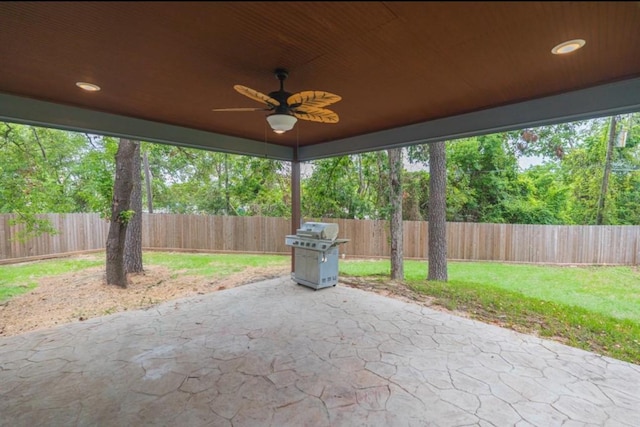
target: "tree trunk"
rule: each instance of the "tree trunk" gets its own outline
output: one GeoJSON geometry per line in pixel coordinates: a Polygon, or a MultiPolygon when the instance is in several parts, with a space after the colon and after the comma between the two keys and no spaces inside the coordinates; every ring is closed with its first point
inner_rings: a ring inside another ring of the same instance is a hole
{"type": "Polygon", "coordinates": [[[141,167],[140,142],[132,142],[135,146],[132,161],[132,190],[131,195],[130,208],[134,213],[128,224],[125,242],[125,249],[124,260],[126,273],[138,273],[143,272],[142,251],[142,183],[141,167]]]}
{"type": "Polygon", "coordinates": [[[151,183],[151,175],[149,167],[148,158],[146,151],[144,154],[144,160],[145,180],[147,197],[148,211],[149,213],[153,213],[153,199],[151,183]]]}
{"type": "Polygon", "coordinates": [[[617,116],[612,116],[611,118],[607,148],[603,178],[598,203],[596,221],[596,225],[603,225],[603,215],[605,207],[605,202],[608,189],[609,178],[611,170],[612,157],[613,153],[615,138],[616,134],[617,120],[617,116]]]}
{"type": "Polygon", "coordinates": [[[429,193],[428,226],[429,239],[428,264],[428,275],[427,280],[444,281],[448,281],[447,264],[446,214],[446,158],[445,141],[429,143],[429,158],[430,172],[429,193]]]}
{"type": "Polygon", "coordinates": [[[133,182],[132,178],[133,156],[135,149],[135,145],[132,141],[124,139],[120,139],[118,150],[116,154],[116,170],[112,203],[112,208],[110,224],[106,245],[106,276],[107,284],[127,287],[126,273],[124,263],[124,256],[125,242],[130,204],[133,182]]]}
{"type": "Polygon", "coordinates": [[[391,279],[400,281],[404,280],[403,261],[403,232],[402,209],[402,148],[388,149],[390,185],[390,205],[391,209],[390,222],[391,246],[391,279]]]}
{"type": "Polygon", "coordinates": [[[230,207],[230,198],[229,181],[228,158],[228,154],[224,153],[225,175],[225,207],[225,215],[230,215],[231,208],[230,207]]]}
{"type": "MultiPolygon", "coordinates": [[[[301,187],[300,162],[296,160],[297,158],[297,152],[296,150],[294,159],[291,163],[291,234],[296,234],[301,225],[301,187]]],[[[296,248],[291,247],[291,273],[295,272],[295,254],[296,248]]]]}

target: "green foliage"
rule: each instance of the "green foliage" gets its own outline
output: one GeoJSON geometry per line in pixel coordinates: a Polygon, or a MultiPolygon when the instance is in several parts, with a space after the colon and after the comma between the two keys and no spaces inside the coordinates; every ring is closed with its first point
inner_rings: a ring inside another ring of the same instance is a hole
{"type": "Polygon", "coordinates": [[[507,148],[504,136],[500,134],[496,134],[481,137],[464,139],[447,143],[448,180],[449,194],[453,192],[454,200],[457,204],[456,209],[448,220],[459,221],[485,222],[502,223],[510,220],[522,223],[525,219],[518,216],[517,203],[512,200],[519,196],[520,190],[517,179],[517,158],[507,148]],[[511,211],[507,212],[507,202],[511,202],[511,211]]]}
{"type": "Polygon", "coordinates": [[[525,129],[506,133],[510,150],[517,155],[539,156],[552,161],[557,161],[562,160],[564,156],[580,145],[580,141],[590,132],[589,128],[595,124],[602,122],[602,119],[597,120],[569,122],[535,128],[525,129]]]}
{"type": "Polygon", "coordinates": [[[389,183],[387,152],[381,151],[369,153],[324,159],[314,162],[312,175],[302,183],[302,214],[306,217],[318,218],[322,217],[363,219],[370,218],[387,218],[389,213],[388,200],[388,191],[389,183]]]}
{"type": "Polygon", "coordinates": [[[18,212],[16,217],[9,221],[9,225],[14,226],[22,226],[15,234],[15,239],[20,242],[25,242],[33,238],[46,233],[53,235],[60,233],[47,219],[41,218],[34,214],[23,214],[18,212]]]}
{"type": "Polygon", "coordinates": [[[76,188],[82,185],[82,177],[93,176],[94,169],[104,169],[104,164],[97,168],[92,163],[85,163],[85,158],[93,153],[89,147],[88,137],[82,134],[18,125],[1,124],[0,127],[3,131],[2,151],[3,155],[1,173],[12,180],[7,180],[10,186],[3,186],[3,211],[12,211],[20,203],[42,210],[61,212],[73,211],[78,207],[72,196],[76,188]]]}
{"type": "Polygon", "coordinates": [[[74,189],[75,190],[74,197],[80,211],[87,212],[99,212],[103,218],[108,219],[110,218],[115,172],[115,157],[118,146],[118,141],[114,138],[104,138],[92,138],[92,149],[87,151],[81,162],[81,167],[78,167],[78,179],[74,189]]]}
{"type": "Polygon", "coordinates": [[[402,180],[403,182],[403,220],[421,221],[427,219],[429,194],[429,174],[424,171],[416,171],[414,172],[403,172],[402,180]]]}
{"type": "Polygon", "coordinates": [[[132,210],[124,210],[119,213],[118,218],[119,222],[123,223],[124,224],[128,224],[134,216],[136,212],[132,210]]]}
{"type": "Polygon", "coordinates": [[[0,187],[0,213],[14,213],[19,214],[15,222],[26,226],[23,238],[30,238],[45,232],[54,232],[52,226],[37,218],[38,213],[61,213],[85,211],[84,202],[91,192],[82,185],[88,181],[95,182],[95,177],[104,167],[96,168],[85,160],[86,156],[92,153],[91,145],[98,143],[87,135],[51,129],[4,123],[0,123],[0,149],[2,153],[0,160],[0,178],[4,184],[0,187]]]}
{"type": "MultiPolygon", "coordinates": [[[[609,118],[605,118],[447,141],[447,221],[540,224],[594,224],[602,185],[609,118]],[[540,155],[544,163],[521,171],[517,163],[522,155],[540,155]]],[[[0,180],[0,213],[17,213],[17,223],[24,224],[23,239],[54,230],[38,220],[39,213],[98,212],[105,218],[110,218],[117,139],[13,124],[0,123],[0,180]]],[[[154,211],[186,214],[290,216],[291,167],[289,163],[271,159],[228,154],[143,142],[140,149],[149,159],[154,211]]],[[[318,160],[302,165],[302,216],[309,218],[387,219],[389,214],[389,172],[386,151],[380,151],[318,160]]],[[[638,224],[640,220],[640,113],[620,116],[618,132],[627,132],[626,145],[615,149],[603,217],[605,224],[638,224]]],[[[427,144],[410,146],[404,151],[412,168],[403,173],[403,215],[405,220],[425,220],[428,216],[429,195],[428,148],[427,144]]],[[[143,191],[143,206],[147,206],[147,193],[143,191]]]]}
{"type": "Polygon", "coordinates": [[[570,188],[557,178],[560,173],[560,167],[555,163],[546,163],[546,164],[534,166],[520,174],[518,179],[526,189],[526,196],[531,206],[524,207],[533,211],[529,224],[563,224],[570,223],[570,219],[566,215],[565,208],[569,200],[570,194],[570,188]]]}
{"type": "Polygon", "coordinates": [[[275,160],[213,152],[154,144],[143,144],[142,149],[147,151],[153,181],[154,209],[160,211],[189,214],[236,215],[260,215],[285,217],[290,215],[289,199],[290,168],[287,163],[275,160]]]}
{"type": "Polygon", "coordinates": [[[613,192],[609,199],[610,206],[615,206],[615,218],[612,222],[619,225],[637,225],[640,220],[640,173],[636,170],[635,173],[630,173],[616,174],[614,179],[617,191],[613,192]]]}

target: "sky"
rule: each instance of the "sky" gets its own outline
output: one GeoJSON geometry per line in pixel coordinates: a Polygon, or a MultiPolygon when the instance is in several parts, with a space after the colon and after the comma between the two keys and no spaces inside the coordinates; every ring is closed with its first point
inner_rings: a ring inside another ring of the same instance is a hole
{"type": "Polygon", "coordinates": [[[538,156],[523,156],[519,158],[519,165],[521,169],[521,170],[525,170],[532,166],[534,166],[539,165],[543,163],[543,158],[538,156]]]}

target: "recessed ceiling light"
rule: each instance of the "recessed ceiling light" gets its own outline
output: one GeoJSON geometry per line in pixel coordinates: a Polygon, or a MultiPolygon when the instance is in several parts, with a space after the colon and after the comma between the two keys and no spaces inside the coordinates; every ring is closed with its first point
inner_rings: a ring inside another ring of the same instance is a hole
{"type": "Polygon", "coordinates": [[[101,89],[100,87],[94,84],[85,82],[76,82],[76,86],[77,86],[86,91],[93,92],[100,91],[101,89]]]}
{"type": "Polygon", "coordinates": [[[576,39],[567,41],[561,43],[554,47],[551,51],[554,54],[560,55],[565,54],[572,52],[581,48],[586,44],[585,40],[581,39],[576,39]]]}

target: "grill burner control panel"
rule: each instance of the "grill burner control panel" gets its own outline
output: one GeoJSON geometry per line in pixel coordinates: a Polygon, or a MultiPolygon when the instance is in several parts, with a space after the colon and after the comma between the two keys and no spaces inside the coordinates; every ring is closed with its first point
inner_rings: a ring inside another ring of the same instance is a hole
{"type": "Polygon", "coordinates": [[[289,246],[302,248],[319,251],[325,251],[338,244],[345,243],[350,239],[323,240],[315,239],[309,239],[303,238],[296,236],[290,235],[286,236],[285,243],[289,246]]]}

